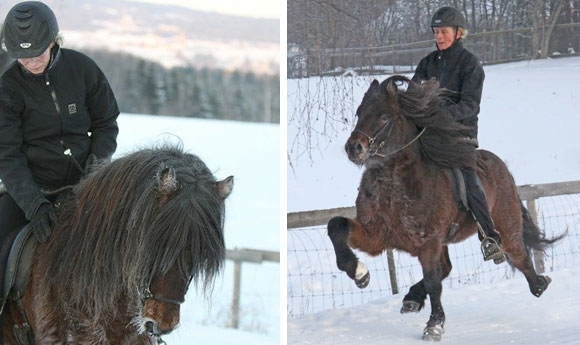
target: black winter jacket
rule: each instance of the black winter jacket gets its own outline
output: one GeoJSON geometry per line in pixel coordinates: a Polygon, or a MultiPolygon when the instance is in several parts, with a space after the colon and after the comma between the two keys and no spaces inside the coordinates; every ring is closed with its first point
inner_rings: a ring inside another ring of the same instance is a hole
{"type": "Polygon", "coordinates": [[[43,75],[32,75],[15,61],[0,78],[0,178],[10,194],[30,220],[40,205],[47,201],[41,190],[51,190],[78,183],[82,175],[82,170],[89,154],[94,154],[99,158],[110,158],[116,149],[116,139],[118,132],[117,119],[119,112],[115,97],[105,76],[93,60],[78,52],[55,46],[51,63],[43,75]]]}
{"type": "Polygon", "coordinates": [[[466,49],[465,49],[461,40],[458,40],[449,48],[443,51],[437,50],[431,53],[421,60],[416,69],[412,81],[419,83],[429,80],[435,80],[439,82],[440,87],[453,91],[449,97],[449,101],[446,104],[446,108],[453,117],[458,121],[471,127],[470,136],[477,139],[478,118],[484,78],[485,78],[484,71],[478,58],[466,49]]]}

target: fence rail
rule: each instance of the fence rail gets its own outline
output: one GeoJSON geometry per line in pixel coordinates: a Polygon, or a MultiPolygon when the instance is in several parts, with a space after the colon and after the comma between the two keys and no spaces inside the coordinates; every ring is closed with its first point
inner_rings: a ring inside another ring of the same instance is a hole
{"type": "Polygon", "coordinates": [[[272,262],[280,262],[280,252],[241,248],[242,249],[235,248],[236,249],[226,251],[226,259],[234,262],[234,285],[231,309],[229,327],[237,329],[239,326],[240,299],[241,291],[242,265],[243,262],[260,264],[265,261],[272,262]]]}
{"type": "MultiPolygon", "coordinates": [[[[399,251],[387,251],[386,255],[375,258],[359,253],[375,277],[370,286],[364,290],[354,289],[352,281],[336,268],[334,252],[326,234],[326,223],[334,216],[355,217],[355,206],[303,212],[287,213],[288,259],[288,289],[288,316],[296,316],[328,309],[365,303],[386,293],[396,294],[404,288],[409,287],[422,275],[420,266],[409,254],[399,251]]],[[[546,233],[547,237],[557,236],[567,230],[569,235],[555,247],[548,249],[546,257],[537,253],[533,254],[534,263],[538,271],[561,269],[580,263],[580,181],[518,186],[519,197],[525,202],[532,218],[546,233]]],[[[512,278],[519,274],[506,265],[487,265],[481,259],[478,240],[473,237],[466,241],[450,247],[450,255],[454,265],[453,273],[445,280],[449,287],[490,282],[512,278]]]]}

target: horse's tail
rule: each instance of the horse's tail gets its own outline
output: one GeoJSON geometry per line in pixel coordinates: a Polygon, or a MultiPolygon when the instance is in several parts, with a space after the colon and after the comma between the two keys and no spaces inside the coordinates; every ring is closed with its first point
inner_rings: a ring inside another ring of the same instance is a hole
{"type": "Polygon", "coordinates": [[[523,240],[525,245],[528,249],[533,249],[537,251],[544,251],[550,246],[567,236],[568,232],[567,230],[562,234],[558,236],[548,239],[545,234],[533,221],[528,211],[525,206],[521,203],[522,216],[523,222],[523,240]]]}

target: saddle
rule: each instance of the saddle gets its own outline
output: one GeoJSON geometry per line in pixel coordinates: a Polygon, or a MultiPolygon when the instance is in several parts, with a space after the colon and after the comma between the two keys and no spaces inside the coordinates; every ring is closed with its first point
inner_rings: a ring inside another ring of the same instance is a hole
{"type": "MultiPolygon", "coordinates": [[[[467,191],[465,182],[463,174],[460,168],[455,168],[447,170],[449,178],[450,178],[453,191],[454,198],[459,208],[464,210],[471,213],[471,209],[468,203],[467,198],[467,191]]],[[[448,235],[448,238],[452,238],[459,229],[459,225],[455,222],[453,222],[450,227],[448,235]]],[[[484,186],[478,174],[476,177],[478,186],[485,195],[485,191],[484,186]]]]}
{"type": "Polygon", "coordinates": [[[22,229],[12,232],[5,240],[0,251],[0,276],[3,280],[0,286],[0,315],[2,314],[7,301],[11,293],[19,298],[23,296],[29,276],[33,258],[37,243],[32,233],[32,228],[27,224],[22,229]]]}
{"type": "MultiPolygon", "coordinates": [[[[467,211],[471,211],[467,201],[467,194],[465,181],[462,172],[460,168],[454,168],[450,170],[448,174],[451,180],[453,192],[454,197],[459,207],[467,211]]],[[[478,175],[477,180],[478,184],[482,183],[481,182],[478,175]]]]}
{"type": "MultiPolygon", "coordinates": [[[[32,233],[32,228],[27,224],[20,229],[12,231],[4,240],[0,248],[0,315],[2,315],[5,305],[11,293],[15,296],[17,301],[23,296],[30,273],[33,258],[37,244],[37,242],[32,233]]],[[[51,191],[43,191],[44,194],[54,200],[54,204],[57,208],[70,197],[74,186],[67,186],[51,191]]],[[[0,181],[0,194],[7,192],[4,184],[0,181]]]]}

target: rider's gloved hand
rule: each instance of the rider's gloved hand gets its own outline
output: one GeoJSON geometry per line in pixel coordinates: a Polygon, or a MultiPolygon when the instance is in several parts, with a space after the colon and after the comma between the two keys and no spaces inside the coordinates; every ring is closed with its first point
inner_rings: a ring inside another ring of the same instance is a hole
{"type": "Polygon", "coordinates": [[[35,214],[32,218],[30,222],[30,226],[32,227],[32,231],[37,241],[40,243],[46,242],[51,234],[51,230],[52,226],[56,221],[57,217],[53,206],[50,202],[46,202],[41,204],[35,214]]]}

